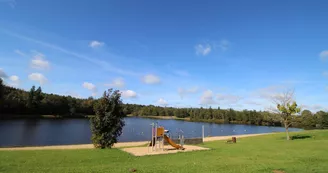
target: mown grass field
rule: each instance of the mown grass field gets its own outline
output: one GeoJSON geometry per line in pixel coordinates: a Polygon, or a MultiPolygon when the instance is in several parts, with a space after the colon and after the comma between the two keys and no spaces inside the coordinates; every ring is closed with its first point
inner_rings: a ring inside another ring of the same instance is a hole
{"type": "Polygon", "coordinates": [[[37,173],[41,172],[58,173],[97,173],[114,172],[112,173],[129,172],[133,167],[137,172],[160,173],[190,173],[194,172],[201,173],[215,172],[230,173],[259,173],[272,172],[275,170],[288,173],[308,173],[312,172],[321,173],[328,173],[328,130],[321,130],[290,133],[297,136],[306,138],[286,141],[284,134],[278,134],[245,138],[238,140],[237,144],[226,144],[225,141],[216,141],[206,143],[202,146],[212,148],[212,150],[206,151],[200,151],[163,155],[135,157],[117,149],[111,149],[101,150],[95,149],[73,150],[54,150],[32,151],[0,151],[0,172],[11,173],[18,173],[29,172],[37,173]]]}

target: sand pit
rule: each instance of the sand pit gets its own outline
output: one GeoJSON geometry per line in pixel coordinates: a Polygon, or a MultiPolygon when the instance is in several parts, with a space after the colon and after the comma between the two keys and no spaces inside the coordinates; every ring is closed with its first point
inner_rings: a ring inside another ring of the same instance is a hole
{"type": "Polygon", "coordinates": [[[155,155],[162,154],[170,154],[180,152],[187,152],[201,150],[209,150],[209,148],[200,147],[198,146],[188,145],[184,145],[185,150],[178,150],[169,146],[165,146],[163,151],[151,151],[151,148],[147,147],[140,147],[126,148],[122,148],[121,150],[129,153],[135,156],[155,155]]]}

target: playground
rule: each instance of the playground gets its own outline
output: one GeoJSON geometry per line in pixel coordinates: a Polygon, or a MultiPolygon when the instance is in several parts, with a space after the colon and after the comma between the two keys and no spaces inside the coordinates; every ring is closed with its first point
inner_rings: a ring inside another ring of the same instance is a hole
{"type": "MultiPolygon", "coordinates": [[[[152,123],[151,126],[152,135],[149,142],[146,147],[142,147],[122,148],[121,150],[129,153],[135,156],[155,155],[160,154],[167,154],[181,152],[186,152],[200,150],[208,150],[210,149],[206,148],[198,146],[188,145],[184,145],[185,140],[184,137],[183,133],[178,134],[178,139],[174,140],[170,138],[170,131],[166,129],[162,126],[159,126],[158,123],[152,123]],[[178,144],[174,141],[178,141],[179,143],[178,144]]],[[[201,144],[203,141],[202,139],[201,144]]]]}

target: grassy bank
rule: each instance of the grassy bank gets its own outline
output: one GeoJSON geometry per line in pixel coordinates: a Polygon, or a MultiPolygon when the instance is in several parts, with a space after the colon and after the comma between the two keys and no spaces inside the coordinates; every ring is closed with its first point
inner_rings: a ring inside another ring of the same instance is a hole
{"type": "Polygon", "coordinates": [[[206,151],[201,151],[164,155],[137,157],[132,156],[118,149],[104,150],[91,149],[71,150],[54,150],[32,151],[0,151],[0,172],[12,173],[21,172],[48,172],[53,173],[70,172],[95,173],[116,172],[114,173],[127,172],[133,168],[140,172],[147,172],[151,173],[156,172],[174,173],[181,172],[189,173],[194,172],[214,172],[237,173],[241,172],[248,173],[261,173],[266,172],[270,173],[275,170],[279,170],[288,173],[296,172],[301,173],[318,172],[327,172],[328,168],[328,130],[322,131],[317,130],[292,133],[290,134],[299,138],[291,141],[286,141],[284,133],[262,136],[245,138],[238,140],[237,144],[226,144],[225,141],[216,141],[206,143],[202,146],[212,148],[212,150],[206,151]]]}

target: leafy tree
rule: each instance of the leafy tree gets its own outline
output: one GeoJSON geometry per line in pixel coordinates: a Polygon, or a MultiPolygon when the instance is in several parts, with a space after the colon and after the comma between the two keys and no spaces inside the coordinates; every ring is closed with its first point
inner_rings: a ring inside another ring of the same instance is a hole
{"type": "Polygon", "coordinates": [[[277,103],[277,110],[279,113],[282,119],[286,132],[286,136],[287,140],[290,140],[288,129],[291,125],[293,123],[292,120],[292,115],[293,115],[300,112],[300,107],[299,109],[295,101],[293,101],[294,91],[292,90],[288,90],[281,95],[279,95],[275,96],[274,99],[275,103],[277,103]]]}
{"type": "Polygon", "coordinates": [[[35,92],[35,86],[31,86],[33,87],[31,88],[28,96],[27,104],[27,108],[31,109],[32,111],[33,107],[33,103],[35,92]]]}
{"type": "Polygon", "coordinates": [[[316,127],[316,119],[314,115],[313,115],[311,111],[307,110],[303,110],[301,114],[301,126],[308,129],[311,129],[316,127]]]}
{"type": "Polygon", "coordinates": [[[123,120],[124,116],[122,105],[122,102],[120,98],[120,94],[118,90],[112,92],[112,89],[109,89],[108,92],[105,91],[102,98],[97,101],[94,106],[94,110],[97,115],[91,118],[91,122],[92,140],[95,147],[100,148],[112,148],[113,144],[117,142],[117,138],[121,135],[123,126],[125,125],[123,120]]]}
{"type": "Polygon", "coordinates": [[[323,128],[328,129],[328,113],[323,111],[318,111],[315,115],[315,116],[317,119],[318,126],[319,128],[323,128]]]}
{"type": "Polygon", "coordinates": [[[3,104],[4,100],[3,102],[4,96],[4,88],[3,81],[0,77],[0,113],[3,105],[3,104]]]}

